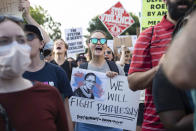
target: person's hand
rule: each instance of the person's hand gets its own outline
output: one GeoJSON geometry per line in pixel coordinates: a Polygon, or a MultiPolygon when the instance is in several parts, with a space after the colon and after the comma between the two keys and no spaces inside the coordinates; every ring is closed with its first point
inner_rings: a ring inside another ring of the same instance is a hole
{"type": "Polygon", "coordinates": [[[106,75],[111,78],[112,78],[118,75],[118,73],[117,72],[109,71],[105,73],[107,74],[106,75]]]}
{"type": "Polygon", "coordinates": [[[19,11],[23,11],[23,16],[25,17],[29,15],[30,15],[30,4],[29,0],[20,0],[19,11]]]}
{"type": "Polygon", "coordinates": [[[125,45],[121,45],[121,51],[124,52],[126,51],[126,46],[125,45]]]}
{"type": "Polygon", "coordinates": [[[161,65],[165,60],[165,55],[164,53],[159,61],[159,65],[161,65]]]}

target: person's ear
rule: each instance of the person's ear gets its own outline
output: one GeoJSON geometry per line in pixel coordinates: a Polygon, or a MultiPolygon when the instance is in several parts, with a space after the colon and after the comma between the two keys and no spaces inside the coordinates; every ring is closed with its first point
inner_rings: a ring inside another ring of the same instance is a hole
{"type": "Polygon", "coordinates": [[[42,40],[40,43],[40,49],[43,49],[45,44],[44,40],[43,42],[42,40]]]}

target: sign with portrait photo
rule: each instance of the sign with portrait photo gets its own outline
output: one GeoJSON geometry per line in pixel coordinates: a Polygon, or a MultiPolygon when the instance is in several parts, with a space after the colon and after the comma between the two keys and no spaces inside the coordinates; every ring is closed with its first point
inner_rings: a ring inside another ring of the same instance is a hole
{"type": "Polygon", "coordinates": [[[86,123],[111,127],[125,129],[135,131],[138,112],[139,96],[139,92],[133,92],[129,89],[128,84],[127,77],[123,76],[117,76],[112,79],[108,78],[105,73],[97,72],[78,68],[74,68],[72,74],[71,84],[74,94],[69,100],[70,110],[73,121],[78,122],[86,123]]]}

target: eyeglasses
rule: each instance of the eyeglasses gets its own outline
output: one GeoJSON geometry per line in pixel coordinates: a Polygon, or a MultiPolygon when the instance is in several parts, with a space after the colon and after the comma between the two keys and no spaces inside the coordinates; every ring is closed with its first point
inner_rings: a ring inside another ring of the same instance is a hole
{"type": "Polygon", "coordinates": [[[27,41],[31,41],[35,39],[36,38],[37,38],[36,34],[32,33],[29,33],[26,35],[27,41]]]}
{"type": "Polygon", "coordinates": [[[97,44],[98,42],[98,41],[103,45],[107,43],[107,39],[105,38],[99,38],[101,39],[95,38],[90,38],[91,43],[93,44],[97,44]]]}
{"type": "Polygon", "coordinates": [[[25,21],[17,17],[11,16],[0,16],[0,22],[2,22],[6,19],[8,19],[14,22],[19,24],[20,23],[24,22],[25,21]]]}
{"type": "Polygon", "coordinates": [[[131,52],[129,51],[125,51],[125,54],[129,54],[131,52]]]}
{"type": "Polygon", "coordinates": [[[78,61],[82,62],[86,62],[86,59],[84,58],[79,58],[78,61]]]}
{"type": "Polygon", "coordinates": [[[105,51],[105,54],[112,54],[112,51],[105,51]]]}

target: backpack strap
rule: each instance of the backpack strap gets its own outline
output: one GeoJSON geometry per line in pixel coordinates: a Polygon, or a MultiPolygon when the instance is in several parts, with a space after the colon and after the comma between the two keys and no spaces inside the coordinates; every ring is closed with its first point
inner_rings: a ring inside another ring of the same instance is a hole
{"type": "MultiPolygon", "coordinates": [[[[111,71],[117,72],[119,75],[119,71],[117,66],[115,62],[114,61],[110,61],[106,60],[107,63],[111,71]]],[[[88,69],[88,62],[84,62],[86,63],[83,63],[78,67],[84,69],[88,69]]]]}
{"type": "Polygon", "coordinates": [[[88,62],[87,62],[80,64],[79,68],[86,69],[88,69],[88,62]]]}
{"type": "Polygon", "coordinates": [[[152,26],[152,32],[150,44],[152,43],[152,39],[154,34],[154,26],[152,26]]]}
{"type": "Polygon", "coordinates": [[[114,61],[110,61],[106,60],[107,63],[111,71],[116,72],[119,74],[119,70],[115,62],[114,61]]]}

